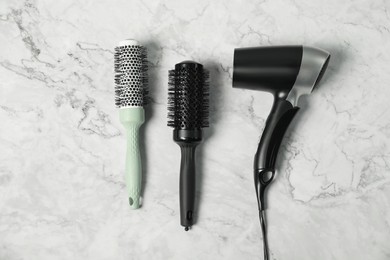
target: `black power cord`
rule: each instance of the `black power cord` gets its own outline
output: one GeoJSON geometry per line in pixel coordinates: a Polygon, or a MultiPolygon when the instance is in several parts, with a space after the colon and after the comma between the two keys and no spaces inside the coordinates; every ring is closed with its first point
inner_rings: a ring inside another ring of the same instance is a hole
{"type": "Polygon", "coordinates": [[[264,260],[269,260],[269,252],[268,243],[267,234],[266,223],[265,214],[265,210],[260,210],[259,213],[259,217],[261,226],[263,241],[264,256],[264,260]]]}

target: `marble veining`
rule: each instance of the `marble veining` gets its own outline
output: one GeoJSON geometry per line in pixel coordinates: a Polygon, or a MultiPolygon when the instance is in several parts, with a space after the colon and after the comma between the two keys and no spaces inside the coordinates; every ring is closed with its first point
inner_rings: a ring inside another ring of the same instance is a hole
{"type": "Polygon", "coordinates": [[[233,49],[237,47],[294,44],[304,44],[327,49],[332,55],[329,67],[318,89],[302,101],[301,109],[287,132],[279,156],[276,180],[269,189],[267,217],[271,258],[275,260],[290,259],[390,259],[390,113],[389,90],[390,3],[386,1],[293,1],[270,0],[252,1],[144,1],[140,0],[92,1],[5,0],[0,3],[0,166],[0,260],[40,259],[262,259],[262,245],[252,173],[252,160],[272,102],[271,94],[231,88],[233,49]],[[198,149],[198,206],[197,223],[189,233],[179,226],[178,176],[180,148],[172,141],[172,129],[167,126],[167,71],[180,61],[189,59],[202,63],[210,70],[210,127],[205,132],[205,141],[198,149]],[[127,204],[124,180],[125,130],[120,124],[118,111],[114,104],[113,50],[118,41],[133,37],[148,47],[150,103],[146,109],[146,123],[141,129],[141,144],[144,161],[143,208],[132,212],[127,204]]]}

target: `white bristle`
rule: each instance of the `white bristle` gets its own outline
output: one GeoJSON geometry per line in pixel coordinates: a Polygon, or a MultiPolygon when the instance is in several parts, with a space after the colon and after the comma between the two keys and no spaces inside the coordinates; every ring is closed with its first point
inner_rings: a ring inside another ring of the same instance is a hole
{"type": "Polygon", "coordinates": [[[115,78],[115,105],[120,108],[135,107],[140,107],[147,104],[147,96],[148,92],[147,87],[147,71],[146,48],[141,45],[135,40],[126,40],[120,42],[118,47],[115,48],[114,62],[115,78]]]}

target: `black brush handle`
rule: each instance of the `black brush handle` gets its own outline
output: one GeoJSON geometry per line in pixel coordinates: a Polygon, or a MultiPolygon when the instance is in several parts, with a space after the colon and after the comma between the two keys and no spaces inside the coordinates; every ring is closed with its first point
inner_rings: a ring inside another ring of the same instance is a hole
{"type": "Polygon", "coordinates": [[[181,150],[180,182],[180,211],[181,225],[184,226],[187,232],[194,222],[193,216],[195,204],[196,179],[195,162],[195,154],[196,146],[201,143],[202,137],[202,129],[175,129],[173,132],[173,138],[176,143],[180,146],[181,150]]]}
{"type": "Polygon", "coordinates": [[[289,125],[299,108],[294,106],[288,101],[276,98],[270,113],[267,119],[265,128],[263,133],[255,156],[254,165],[254,176],[255,184],[259,207],[259,210],[264,210],[265,206],[264,197],[264,193],[267,186],[272,182],[275,172],[275,164],[279,148],[285,133],[289,125]]]}
{"type": "Polygon", "coordinates": [[[180,212],[181,224],[187,231],[193,224],[193,216],[195,204],[195,180],[196,176],[195,165],[195,154],[196,144],[192,143],[185,144],[181,144],[181,155],[180,178],[180,212]]]}

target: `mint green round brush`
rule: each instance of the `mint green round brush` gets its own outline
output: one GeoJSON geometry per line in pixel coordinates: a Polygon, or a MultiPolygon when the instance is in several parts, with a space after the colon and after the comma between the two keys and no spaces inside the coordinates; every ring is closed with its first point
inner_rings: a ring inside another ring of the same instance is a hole
{"type": "Polygon", "coordinates": [[[115,103],[119,110],[120,121],[126,130],[127,145],[125,179],[127,192],[128,196],[129,204],[132,209],[136,209],[140,207],[140,200],[142,181],[142,167],[139,144],[139,128],[144,122],[145,118],[143,106],[146,104],[147,88],[147,71],[146,48],[142,46],[137,42],[133,40],[126,40],[119,43],[119,46],[115,48],[115,103]]]}

